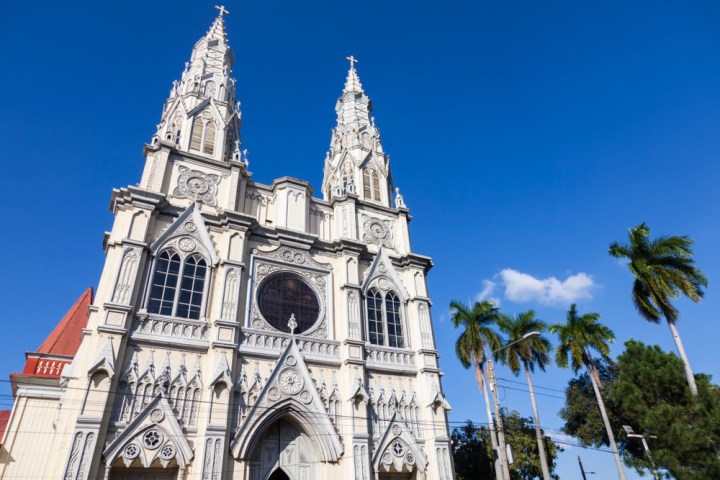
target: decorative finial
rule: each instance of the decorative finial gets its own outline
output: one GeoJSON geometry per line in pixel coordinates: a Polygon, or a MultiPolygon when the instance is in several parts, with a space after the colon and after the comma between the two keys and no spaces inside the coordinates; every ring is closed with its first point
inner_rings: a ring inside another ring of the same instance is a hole
{"type": "Polygon", "coordinates": [[[294,336],[294,332],[298,325],[294,314],[290,314],[292,315],[288,321],[288,328],[289,326],[291,336],[294,336]]]}
{"type": "Polygon", "coordinates": [[[225,9],[223,5],[219,6],[215,6],[215,10],[216,8],[219,12],[219,16],[221,17],[225,14],[230,14],[230,12],[225,9]]]}
{"type": "Polygon", "coordinates": [[[358,60],[352,55],[348,57],[345,58],[350,62],[350,67],[353,68],[354,68],[355,63],[358,63],[358,60]]]}
{"type": "Polygon", "coordinates": [[[406,208],[405,201],[404,203],[404,198],[400,192],[400,191],[399,187],[396,187],[395,190],[396,194],[395,203],[396,208],[406,208]]]}

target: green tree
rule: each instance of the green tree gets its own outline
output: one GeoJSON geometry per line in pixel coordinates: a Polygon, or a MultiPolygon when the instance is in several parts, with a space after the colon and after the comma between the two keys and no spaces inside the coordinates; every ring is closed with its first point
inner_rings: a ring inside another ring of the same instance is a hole
{"type": "MultiPolygon", "coordinates": [[[[453,300],[450,305],[453,327],[464,329],[458,338],[455,347],[457,357],[465,368],[473,367],[478,388],[484,396],[488,419],[491,431],[497,434],[494,424],[486,382],[487,374],[484,350],[487,343],[491,350],[495,350],[501,346],[501,341],[494,329],[500,315],[498,308],[488,301],[476,302],[470,307],[453,300]]],[[[497,439],[494,433],[491,437],[493,449],[501,455],[505,454],[498,449],[497,439]]],[[[498,458],[496,462],[496,475],[498,479],[508,476],[508,472],[501,476],[500,463],[498,458]]]]}
{"type": "Polygon", "coordinates": [[[551,343],[543,336],[526,336],[534,332],[544,332],[548,326],[541,320],[536,318],[534,310],[529,310],[514,317],[503,315],[498,323],[500,330],[506,334],[508,343],[499,353],[501,362],[508,366],[515,376],[519,376],[521,365],[524,370],[530,394],[542,472],[544,480],[550,480],[550,476],[541,428],[532,381],[530,373],[535,371],[536,366],[544,371],[546,366],[549,362],[548,354],[551,350],[551,343]]]}
{"type": "MultiPolygon", "coordinates": [[[[684,380],[684,363],[674,354],[664,352],[657,346],[648,346],[636,341],[629,341],[617,364],[599,362],[598,368],[603,379],[610,423],[616,428],[628,424],[638,433],[645,435],[656,465],[668,475],[678,480],[694,480],[720,478],[720,391],[705,375],[697,375],[698,395],[694,396],[684,380]]],[[[602,420],[587,409],[593,400],[587,374],[570,381],[567,391],[566,405],[559,414],[566,421],[562,431],[578,438],[581,444],[599,447],[610,445],[608,439],[599,433],[604,429],[602,420]]],[[[652,467],[639,439],[619,437],[619,444],[625,463],[641,472],[652,467]]]]}
{"type": "MultiPolygon", "coordinates": [[[[492,475],[492,462],[493,456],[489,430],[485,427],[479,427],[468,421],[466,425],[454,429],[452,435],[455,470],[458,480],[474,480],[486,478],[492,475]]],[[[530,417],[522,417],[516,410],[509,413],[503,409],[502,415],[505,423],[508,439],[512,446],[514,461],[510,468],[510,479],[515,480],[529,480],[543,476],[533,422],[530,417]]],[[[560,477],[554,473],[556,465],[557,456],[561,449],[546,435],[543,439],[544,448],[547,454],[551,479],[556,480],[560,477]]]]}
{"type": "Polygon", "coordinates": [[[693,241],[688,236],[672,236],[649,239],[650,230],[645,223],[641,224],[629,230],[629,244],[612,243],[609,248],[609,254],[613,257],[629,260],[628,267],[635,279],[632,290],[632,300],[640,315],[652,323],[658,323],[663,316],[671,331],[680,357],[683,361],[688,385],[695,396],[698,392],[694,376],[676,325],[680,313],[673,305],[671,301],[682,295],[697,303],[704,295],[703,287],[707,287],[708,282],[704,273],[694,265],[692,245],[693,241]]]}
{"type": "Polygon", "coordinates": [[[575,374],[584,366],[589,375],[614,457],[620,480],[625,480],[625,475],[615,439],[600,390],[602,383],[591,353],[593,349],[603,357],[609,356],[609,343],[615,340],[614,334],[612,330],[599,322],[600,315],[596,313],[578,315],[576,305],[572,304],[567,314],[566,324],[554,324],[550,327],[550,331],[558,334],[560,342],[556,350],[556,364],[563,368],[571,367],[575,374]]]}

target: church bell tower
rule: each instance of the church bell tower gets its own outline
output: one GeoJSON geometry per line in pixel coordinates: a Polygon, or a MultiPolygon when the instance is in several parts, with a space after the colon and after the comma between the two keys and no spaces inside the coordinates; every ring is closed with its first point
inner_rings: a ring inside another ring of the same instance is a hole
{"type": "MultiPolygon", "coordinates": [[[[16,376],[17,398],[3,447],[0,477],[87,479],[314,480],[332,478],[359,480],[453,480],[447,413],[451,408],[443,393],[426,280],[433,260],[411,251],[408,209],[392,179],[389,156],[384,152],[371,101],[362,87],[352,55],[345,85],[335,107],[337,118],[325,164],[320,199],[308,182],[290,177],[278,178],[269,185],[253,182],[241,137],[241,112],[232,71],[234,58],[227,39],[224,6],[208,31],[195,45],[178,81],[174,81],[154,134],[144,149],[145,163],[140,184],[112,190],[114,224],[103,240],[106,258],[96,294],[86,293],[87,318],[75,309],[68,323],[82,336],[71,352],[40,351],[31,358],[36,365],[55,355],[61,363],[52,376],[16,376]],[[33,461],[35,451],[45,453],[44,461],[33,461]]],[[[51,343],[62,342],[62,329],[54,330],[51,343]]],[[[253,160],[258,169],[271,159],[253,160]]]]}

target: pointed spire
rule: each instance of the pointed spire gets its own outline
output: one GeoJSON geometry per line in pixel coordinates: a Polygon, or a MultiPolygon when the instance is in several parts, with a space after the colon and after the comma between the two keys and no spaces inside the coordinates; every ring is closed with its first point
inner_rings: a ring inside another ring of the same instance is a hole
{"type": "Polygon", "coordinates": [[[335,108],[337,115],[337,126],[332,131],[330,149],[326,156],[322,191],[326,200],[347,195],[357,196],[362,200],[380,204],[387,207],[391,205],[392,182],[388,156],[384,153],[379,130],[372,115],[372,102],[364,90],[355,65],[359,61],[352,55],[346,58],[350,64],[344,88],[335,108]]]}
{"type": "Polygon", "coordinates": [[[345,58],[350,62],[350,67],[348,72],[346,81],[343,93],[353,92],[354,93],[364,93],[358,74],[354,65],[359,61],[355,57],[351,55],[351,56],[345,58]]]}
{"type": "Polygon", "coordinates": [[[240,103],[236,102],[235,87],[235,79],[231,77],[234,60],[234,56],[228,42],[224,19],[224,15],[230,13],[222,6],[215,7],[219,12],[206,34],[196,42],[193,48],[190,61],[186,62],[180,81],[174,81],[167,101],[163,109],[162,117],[153,144],[159,141],[174,143],[177,149],[209,156],[216,160],[231,161],[235,150],[239,150],[241,120],[240,103]],[[203,125],[203,133],[195,128],[196,120],[203,125]],[[208,132],[213,135],[208,138],[208,132]]]}

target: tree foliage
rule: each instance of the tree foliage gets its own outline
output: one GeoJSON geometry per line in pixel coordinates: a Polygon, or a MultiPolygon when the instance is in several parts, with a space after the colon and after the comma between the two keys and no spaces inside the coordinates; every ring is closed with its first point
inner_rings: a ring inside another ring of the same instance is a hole
{"type": "MultiPolygon", "coordinates": [[[[494,478],[493,454],[488,429],[483,426],[477,426],[469,420],[465,425],[454,429],[452,434],[455,469],[458,480],[473,480],[487,478],[494,478]]],[[[514,461],[510,468],[511,480],[528,480],[536,478],[542,478],[542,471],[539,457],[534,425],[530,417],[522,417],[516,410],[509,413],[503,409],[503,418],[506,434],[507,443],[511,445],[514,461]]],[[[562,450],[545,435],[545,448],[548,459],[549,468],[553,479],[559,479],[557,475],[553,473],[556,463],[557,455],[562,450]]]]}
{"type": "MultiPolygon", "coordinates": [[[[613,430],[623,432],[621,425],[630,425],[636,433],[645,435],[656,464],[666,476],[680,480],[694,480],[720,478],[720,390],[704,375],[697,375],[699,395],[694,397],[684,379],[684,367],[682,361],[673,354],[664,352],[657,346],[648,346],[636,341],[627,341],[625,352],[618,357],[617,366],[611,362],[603,362],[599,369],[604,381],[603,393],[613,430]]],[[[562,431],[578,438],[582,444],[602,447],[608,444],[598,409],[592,407],[594,396],[588,375],[582,375],[569,383],[565,407],[559,414],[566,421],[562,431]]],[[[629,438],[622,432],[618,441],[625,463],[639,471],[648,470],[651,465],[639,438],[629,438]]]]}

